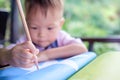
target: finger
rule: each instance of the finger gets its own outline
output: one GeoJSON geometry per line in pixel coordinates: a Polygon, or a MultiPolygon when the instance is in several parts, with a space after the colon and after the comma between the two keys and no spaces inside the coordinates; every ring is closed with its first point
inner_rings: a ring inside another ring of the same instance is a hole
{"type": "Polygon", "coordinates": [[[34,53],[35,55],[39,54],[39,49],[35,49],[34,53]]]}
{"type": "Polygon", "coordinates": [[[34,65],[34,64],[33,60],[25,59],[21,59],[19,62],[17,59],[17,66],[22,67],[30,67],[34,65]]]}
{"type": "Polygon", "coordinates": [[[29,68],[35,65],[33,64],[35,63],[27,64],[22,64],[21,62],[20,67],[27,68],[29,68]]]}
{"type": "Polygon", "coordinates": [[[34,66],[34,62],[33,64],[25,65],[22,67],[29,68],[34,66]]]}
{"type": "Polygon", "coordinates": [[[33,58],[30,58],[18,56],[14,56],[13,59],[14,62],[17,63],[21,62],[25,63],[29,63],[33,61],[33,58]]]}
{"type": "Polygon", "coordinates": [[[23,64],[29,64],[33,63],[33,59],[29,60],[31,59],[27,59],[23,58],[23,60],[22,58],[20,62],[23,64]]]}
{"type": "Polygon", "coordinates": [[[32,42],[31,41],[27,41],[23,43],[22,44],[25,50],[26,49],[30,49],[31,52],[34,52],[35,48],[36,49],[32,42]]]}
{"type": "Polygon", "coordinates": [[[16,56],[19,57],[23,58],[32,59],[33,58],[33,54],[27,50],[26,49],[24,50],[20,53],[17,53],[16,56]]]}

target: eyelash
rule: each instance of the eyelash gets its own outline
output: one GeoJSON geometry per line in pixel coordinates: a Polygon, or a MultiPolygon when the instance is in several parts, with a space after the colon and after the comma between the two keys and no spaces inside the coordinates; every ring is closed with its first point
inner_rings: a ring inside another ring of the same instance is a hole
{"type": "MultiPolygon", "coordinates": [[[[29,27],[32,29],[36,30],[38,28],[36,27],[29,27]]],[[[49,30],[50,30],[54,29],[51,27],[46,28],[49,30]]]]}
{"type": "Polygon", "coordinates": [[[48,30],[52,30],[54,28],[48,28],[48,30]]]}
{"type": "Polygon", "coordinates": [[[29,27],[32,29],[37,29],[37,27],[29,27]]]}

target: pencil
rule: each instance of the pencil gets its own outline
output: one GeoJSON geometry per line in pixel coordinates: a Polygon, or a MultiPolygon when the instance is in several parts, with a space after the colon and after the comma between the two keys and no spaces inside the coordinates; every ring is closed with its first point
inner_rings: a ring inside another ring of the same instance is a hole
{"type": "MultiPolygon", "coordinates": [[[[21,20],[23,24],[25,31],[27,39],[27,40],[32,42],[28,28],[27,22],[26,21],[25,16],[23,12],[22,6],[20,0],[16,0],[16,1],[20,15],[21,16],[21,20]]],[[[33,55],[35,59],[35,64],[37,69],[39,70],[38,64],[38,60],[36,55],[35,54],[34,52],[33,55]]]]}

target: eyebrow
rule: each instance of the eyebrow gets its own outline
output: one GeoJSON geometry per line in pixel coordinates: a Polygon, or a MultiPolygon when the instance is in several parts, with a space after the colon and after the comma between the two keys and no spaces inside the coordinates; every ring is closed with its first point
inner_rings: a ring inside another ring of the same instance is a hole
{"type": "Polygon", "coordinates": [[[59,22],[59,20],[53,23],[48,25],[48,26],[51,25],[57,25],[59,22]]]}
{"type": "MultiPolygon", "coordinates": [[[[42,25],[38,25],[33,22],[31,24],[28,20],[27,23],[29,26],[40,26],[42,25]]],[[[59,20],[56,21],[45,26],[48,26],[57,25],[59,22],[59,20]]]]}
{"type": "Polygon", "coordinates": [[[54,26],[58,24],[48,24],[50,25],[46,25],[49,26],[54,26]]]}

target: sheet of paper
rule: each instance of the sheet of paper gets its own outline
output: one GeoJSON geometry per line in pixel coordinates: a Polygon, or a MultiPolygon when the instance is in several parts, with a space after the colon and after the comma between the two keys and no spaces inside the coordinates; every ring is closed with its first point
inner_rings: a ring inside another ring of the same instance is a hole
{"type": "MultiPolygon", "coordinates": [[[[44,62],[39,64],[39,69],[42,69],[52,65],[57,64],[67,65],[71,67],[77,71],[78,70],[78,66],[74,61],[70,60],[65,60],[59,61],[55,60],[51,60],[51,61],[44,62]]],[[[28,70],[30,72],[36,71],[37,70],[36,66],[34,66],[30,68],[22,68],[20,69],[28,70]]]]}

